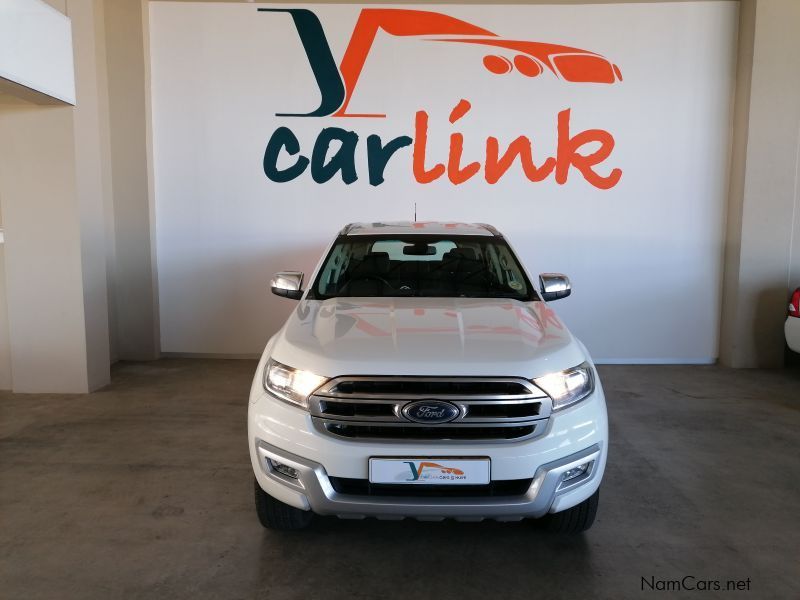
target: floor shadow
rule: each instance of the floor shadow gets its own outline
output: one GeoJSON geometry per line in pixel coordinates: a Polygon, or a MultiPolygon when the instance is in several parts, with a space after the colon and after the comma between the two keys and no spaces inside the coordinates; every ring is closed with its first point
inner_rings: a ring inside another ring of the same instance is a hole
{"type": "Polygon", "coordinates": [[[532,594],[554,597],[562,586],[556,574],[563,573],[582,583],[573,592],[583,592],[590,598],[593,574],[591,549],[584,536],[557,536],[541,530],[534,522],[500,523],[490,521],[478,523],[401,521],[391,522],[368,519],[361,521],[346,521],[333,518],[317,518],[310,530],[297,533],[265,533],[262,545],[262,558],[257,597],[278,597],[291,587],[293,578],[301,574],[301,587],[309,591],[326,589],[326,597],[405,597],[420,598],[511,597],[530,598],[532,594]],[[270,558],[278,547],[284,560],[281,570],[274,569],[270,558]]]}

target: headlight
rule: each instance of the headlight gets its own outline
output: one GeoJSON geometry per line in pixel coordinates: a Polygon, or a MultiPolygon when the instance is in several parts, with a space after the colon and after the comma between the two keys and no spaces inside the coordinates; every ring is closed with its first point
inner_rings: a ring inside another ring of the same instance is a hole
{"type": "Polygon", "coordinates": [[[312,392],[324,383],[327,379],[306,371],[292,368],[270,359],[264,370],[263,383],[265,390],[281,399],[304,408],[308,408],[307,398],[312,392]]]}
{"type": "Polygon", "coordinates": [[[591,367],[585,362],[578,366],[564,371],[553,373],[534,379],[534,383],[548,394],[553,399],[553,410],[561,409],[574,404],[585,398],[594,391],[594,380],[591,367]]]}

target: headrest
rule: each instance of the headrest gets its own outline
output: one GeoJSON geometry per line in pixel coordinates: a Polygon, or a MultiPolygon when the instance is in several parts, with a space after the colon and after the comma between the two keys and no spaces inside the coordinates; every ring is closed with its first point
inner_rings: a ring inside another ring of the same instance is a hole
{"type": "Polygon", "coordinates": [[[389,269],[390,263],[389,254],[386,252],[376,252],[372,253],[366,254],[358,267],[359,271],[366,271],[378,273],[386,273],[389,269]]]}
{"type": "Polygon", "coordinates": [[[443,260],[452,260],[458,258],[463,258],[469,260],[477,260],[477,256],[476,252],[474,248],[466,247],[462,247],[458,248],[455,248],[449,251],[444,255],[443,260]]]}

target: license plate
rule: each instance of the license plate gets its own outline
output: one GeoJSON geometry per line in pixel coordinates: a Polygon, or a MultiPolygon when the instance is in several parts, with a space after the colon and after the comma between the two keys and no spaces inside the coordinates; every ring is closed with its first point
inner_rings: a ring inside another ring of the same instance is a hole
{"type": "Polygon", "coordinates": [[[490,462],[489,458],[471,459],[427,458],[369,458],[369,479],[371,483],[420,485],[418,484],[453,485],[484,485],[490,483],[490,462]]]}

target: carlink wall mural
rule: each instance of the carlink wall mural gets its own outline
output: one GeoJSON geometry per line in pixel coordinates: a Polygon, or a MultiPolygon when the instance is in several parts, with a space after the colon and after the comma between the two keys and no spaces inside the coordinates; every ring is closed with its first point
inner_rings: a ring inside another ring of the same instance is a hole
{"type": "MultiPolygon", "coordinates": [[[[502,76],[515,70],[524,77],[535,78],[546,73],[566,82],[612,84],[623,80],[619,67],[598,54],[577,48],[550,43],[499,38],[495,33],[463,20],[433,11],[396,8],[366,8],[361,10],[341,61],[337,66],[320,20],[311,9],[259,8],[266,13],[284,12],[292,16],[322,99],[318,107],[307,113],[276,113],[280,117],[317,117],[386,118],[384,113],[355,113],[347,110],[378,33],[442,43],[471,44],[486,47],[481,66],[491,73],[502,76]],[[504,55],[513,55],[513,61],[504,55]]],[[[491,185],[499,181],[517,159],[526,178],[535,183],[553,175],[558,184],[566,184],[572,166],[591,184],[606,190],[619,182],[622,170],[615,168],[605,177],[593,170],[612,153],[615,138],[606,130],[592,129],[573,134],[570,130],[570,108],[558,112],[556,153],[535,163],[530,139],[524,135],[517,136],[501,153],[499,139],[491,135],[486,141],[485,164],[475,161],[462,164],[464,137],[461,132],[451,133],[446,162],[425,166],[429,115],[423,108],[414,114],[414,136],[402,135],[387,141],[373,133],[366,140],[369,183],[376,186],[385,182],[383,174],[389,160],[400,149],[413,145],[412,171],[415,180],[424,185],[445,176],[456,186],[479,174],[482,165],[485,181],[491,185]],[[595,143],[600,144],[595,151],[580,153],[581,149],[595,143]]],[[[309,169],[314,182],[323,183],[338,175],[349,185],[358,179],[354,158],[359,138],[358,133],[339,127],[324,127],[315,141],[310,159],[301,154],[298,140],[290,127],[280,126],[271,136],[264,155],[264,172],[270,180],[280,182],[291,181],[309,169]],[[282,149],[298,157],[290,167],[279,169],[277,165],[282,149]],[[331,143],[338,143],[337,150],[328,159],[331,143]]],[[[448,121],[455,125],[472,107],[468,99],[461,99],[449,114],[448,121]]]]}
{"type": "Polygon", "coordinates": [[[574,293],[558,310],[599,360],[644,362],[708,362],[715,358],[737,17],[736,1],[565,5],[344,5],[157,2],[149,4],[156,239],[163,351],[243,356],[257,353],[295,304],[269,295],[268,280],[273,271],[292,268],[311,273],[325,246],[346,222],[413,219],[492,223],[506,233],[532,273],[561,270],[572,277],[574,293]]]}

